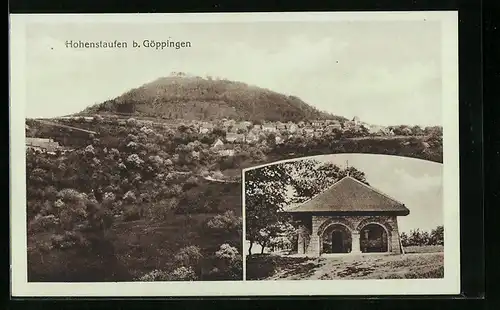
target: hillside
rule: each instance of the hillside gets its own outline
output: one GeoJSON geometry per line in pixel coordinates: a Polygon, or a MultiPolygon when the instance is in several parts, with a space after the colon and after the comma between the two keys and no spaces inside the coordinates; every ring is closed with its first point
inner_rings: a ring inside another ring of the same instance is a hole
{"type": "Polygon", "coordinates": [[[168,119],[201,120],[212,120],[224,118],[253,121],[297,121],[315,119],[334,119],[343,120],[343,117],[332,115],[318,110],[296,97],[283,95],[272,91],[243,83],[221,79],[204,78],[177,73],[167,77],[163,77],[127,92],[111,100],[89,107],[77,115],[110,114],[121,114],[168,119]]]}
{"type": "MultiPolygon", "coordinates": [[[[425,128],[411,131],[408,136],[372,137],[365,132],[335,131],[316,136],[299,129],[289,136],[284,128],[272,133],[258,128],[255,141],[228,141],[228,136],[235,133],[231,126],[223,126],[225,122],[213,122],[214,128],[204,133],[201,122],[151,121],[142,119],[95,116],[42,120],[26,119],[26,137],[51,139],[60,144],[60,149],[49,151],[27,148],[26,161],[28,256],[28,280],[34,282],[47,281],[52,282],[188,280],[237,280],[242,278],[242,218],[241,169],[289,158],[334,153],[369,153],[405,156],[442,162],[442,131],[438,128],[425,128]],[[224,141],[223,146],[212,147],[219,140],[224,141]],[[276,140],[280,134],[284,141],[276,140]]],[[[254,126],[237,129],[250,134],[254,126]]]]}

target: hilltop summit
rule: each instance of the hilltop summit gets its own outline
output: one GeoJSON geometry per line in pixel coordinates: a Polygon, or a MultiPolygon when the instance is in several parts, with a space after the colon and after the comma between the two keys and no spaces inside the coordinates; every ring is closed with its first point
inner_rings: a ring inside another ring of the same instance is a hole
{"type": "Polygon", "coordinates": [[[161,78],[131,90],[118,97],[90,107],[79,113],[79,115],[98,114],[125,114],[133,116],[154,117],[167,119],[210,120],[225,118],[254,121],[296,121],[312,119],[336,119],[340,120],[345,118],[320,111],[294,96],[289,96],[266,89],[239,82],[207,77],[192,76],[182,73],[173,73],[169,76],[161,78]]]}

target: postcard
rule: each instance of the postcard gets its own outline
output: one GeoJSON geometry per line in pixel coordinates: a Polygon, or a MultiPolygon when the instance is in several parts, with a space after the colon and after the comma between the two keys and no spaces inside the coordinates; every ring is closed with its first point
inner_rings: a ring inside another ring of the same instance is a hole
{"type": "Polygon", "coordinates": [[[457,294],[460,290],[458,103],[458,12],[381,12],[263,13],[10,15],[11,251],[12,296],[137,296],[380,295],[457,294]]]}

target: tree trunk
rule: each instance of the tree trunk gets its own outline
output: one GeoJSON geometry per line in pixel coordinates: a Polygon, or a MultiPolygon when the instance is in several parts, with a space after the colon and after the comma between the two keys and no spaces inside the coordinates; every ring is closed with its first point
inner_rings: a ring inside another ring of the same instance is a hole
{"type": "Polygon", "coordinates": [[[259,254],[264,254],[265,244],[266,243],[259,244],[261,245],[261,253],[259,254]]]}
{"type": "Polygon", "coordinates": [[[253,254],[251,252],[253,245],[254,242],[252,241],[250,241],[250,245],[248,251],[248,256],[250,256],[253,254]]]}

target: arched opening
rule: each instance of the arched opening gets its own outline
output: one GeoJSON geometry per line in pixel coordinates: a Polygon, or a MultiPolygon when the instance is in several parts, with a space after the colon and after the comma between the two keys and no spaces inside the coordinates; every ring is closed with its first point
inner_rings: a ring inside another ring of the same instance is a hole
{"type": "Polygon", "coordinates": [[[351,252],[351,233],[348,228],[343,225],[339,224],[333,224],[325,229],[322,235],[322,240],[321,253],[347,253],[351,252]]]}
{"type": "Polygon", "coordinates": [[[388,235],[385,229],[381,225],[377,224],[369,224],[365,226],[360,230],[360,244],[361,252],[365,253],[378,252],[389,252],[388,244],[389,245],[388,239],[388,235]]]}

